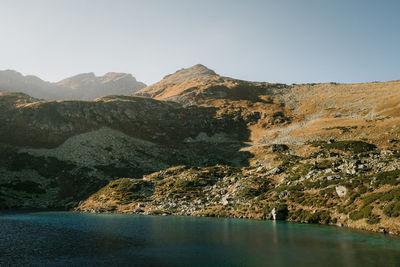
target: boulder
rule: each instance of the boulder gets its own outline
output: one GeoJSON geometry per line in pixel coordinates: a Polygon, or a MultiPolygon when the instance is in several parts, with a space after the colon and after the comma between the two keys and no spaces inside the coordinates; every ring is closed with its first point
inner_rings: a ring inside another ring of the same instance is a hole
{"type": "Polygon", "coordinates": [[[341,186],[336,186],[336,193],[337,193],[339,197],[343,197],[346,196],[347,192],[347,190],[345,186],[343,186],[339,185],[341,186]]]}

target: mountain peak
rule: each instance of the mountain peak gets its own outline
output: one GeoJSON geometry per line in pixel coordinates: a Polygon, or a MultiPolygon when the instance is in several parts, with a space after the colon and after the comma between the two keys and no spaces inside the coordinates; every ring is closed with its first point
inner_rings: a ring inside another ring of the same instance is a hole
{"type": "Polygon", "coordinates": [[[187,69],[188,71],[204,74],[217,75],[214,71],[201,64],[197,64],[187,69]]]}
{"type": "Polygon", "coordinates": [[[105,76],[100,77],[103,81],[104,82],[113,81],[114,79],[114,81],[123,79],[127,79],[131,80],[136,81],[136,78],[131,75],[132,74],[126,73],[113,72],[109,72],[104,75],[105,76]]]}
{"type": "Polygon", "coordinates": [[[179,70],[172,74],[165,76],[164,79],[169,78],[167,77],[180,78],[185,78],[183,79],[190,78],[194,78],[192,79],[199,78],[204,76],[213,75],[213,76],[217,75],[214,71],[201,64],[197,64],[193,66],[188,68],[183,68],[179,70]]]}

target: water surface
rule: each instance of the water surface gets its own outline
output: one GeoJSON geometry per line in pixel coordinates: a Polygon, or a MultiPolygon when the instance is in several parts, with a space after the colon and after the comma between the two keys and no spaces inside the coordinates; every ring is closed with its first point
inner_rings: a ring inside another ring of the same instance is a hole
{"type": "Polygon", "coordinates": [[[228,219],[182,217],[137,216],[131,215],[106,215],[82,214],[63,212],[31,212],[33,213],[0,214],[0,266],[14,265],[59,266],[69,265],[108,266],[287,266],[400,266],[400,239],[384,235],[328,226],[308,225],[280,222],[228,219]]]}

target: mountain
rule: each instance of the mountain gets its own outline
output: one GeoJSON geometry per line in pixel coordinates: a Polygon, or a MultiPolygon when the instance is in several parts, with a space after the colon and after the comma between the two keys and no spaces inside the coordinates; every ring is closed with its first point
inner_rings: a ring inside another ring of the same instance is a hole
{"type": "Polygon", "coordinates": [[[52,83],[44,81],[37,77],[29,75],[25,76],[13,70],[7,70],[3,71],[0,71],[0,92],[21,92],[36,98],[53,100],[70,99],[89,100],[108,95],[129,95],[145,87],[145,84],[137,81],[132,75],[123,73],[108,73],[100,77],[96,77],[93,73],[81,74],[68,78],[56,83],[52,83]]]}
{"type": "MultiPolygon", "coordinates": [[[[180,70],[130,96],[108,96],[89,101],[45,101],[20,93],[0,93],[0,208],[41,207],[66,208],[84,212],[115,212],[133,214],[212,216],[263,219],[277,219],[297,222],[329,224],[400,235],[400,121],[400,81],[348,84],[330,83],[289,85],[274,83],[244,81],[219,75],[202,65],[196,65],[190,68],[180,70]]],[[[71,87],[85,80],[92,81],[94,75],[89,74],[64,83],[71,87]]]]}
{"type": "Polygon", "coordinates": [[[133,95],[147,97],[159,100],[170,100],[186,105],[198,105],[218,108],[219,113],[236,115],[246,121],[251,132],[251,141],[258,145],[274,143],[301,144],[308,140],[327,140],[331,138],[346,139],[365,139],[384,146],[390,146],[389,140],[399,138],[398,126],[400,114],[400,81],[348,84],[330,83],[289,85],[273,83],[243,81],[221,76],[199,64],[187,69],[182,69],[165,77],[161,81],[142,89],[133,95]]]}
{"type": "Polygon", "coordinates": [[[80,74],[63,80],[57,83],[57,85],[64,88],[68,88],[72,89],[72,93],[77,99],[81,99],[88,100],[108,95],[130,95],[146,86],[144,83],[139,82],[130,74],[109,72],[103,76],[97,77],[92,73],[80,74]]]}
{"type": "Polygon", "coordinates": [[[268,95],[270,91],[279,88],[286,87],[286,85],[280,84],[273,84],[262,82],[251,82],[239,80],[221,76],[201,64],[197,64],[189,68],[179,70],[173,74],[165,76],[162,80],[139,91],[134,95],[148,97],[159,100],[171,100],[186,104],[192,104],[194,103],[201,104],[209,102],[213,100],[247,100],[253,102],[260,102],[262,97],[268,95]]]}

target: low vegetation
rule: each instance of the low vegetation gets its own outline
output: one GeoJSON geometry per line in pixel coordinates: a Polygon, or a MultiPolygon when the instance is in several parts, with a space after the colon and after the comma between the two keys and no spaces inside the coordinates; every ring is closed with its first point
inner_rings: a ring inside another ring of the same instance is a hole
{"type": "MultiPolygon", "coordinates": [[[[343,143],[336,147],[348,147],[337,153],[321,153],[327,148],[321,148],[320,152],[308,157],[297,155],[286,149],[280,151],[272,150],[271,155],[277,167],[270,169],[259,167],[236,168],[220,165],[205,168],[193,167],[177,167],[145,176],[142,181],[149,188],[137,187],[141,180],[123,179],[112,182],[80,206],[76,210],[98,212],[116,203],[117,207],[113,212],[122,212],[144,214],[156,214],[231,217],[244,218],[285,220],[304,223],[334,224],[378,231],[383,228],[390,233],[398,233],[398,219],[400,215],[399,209],[400,193],[398,170],[377,170],[387,159],[392,158],[390,153],[382,154],[378,151],[375,158],[365,158],[363,153],[370,149],[377,149],[359,142],[356,146],[352,141],[343,143]],[[133,188],[140,188],[141,193],[147,192],[146,198],[138,198],[135,194],[133,188]]],[[[391,162],[393,166],[400,166],[400,162],[391,162]]]]}

